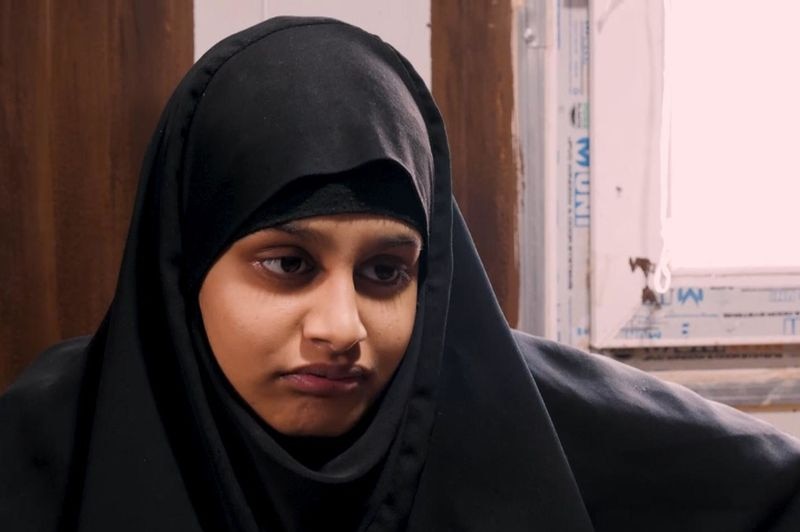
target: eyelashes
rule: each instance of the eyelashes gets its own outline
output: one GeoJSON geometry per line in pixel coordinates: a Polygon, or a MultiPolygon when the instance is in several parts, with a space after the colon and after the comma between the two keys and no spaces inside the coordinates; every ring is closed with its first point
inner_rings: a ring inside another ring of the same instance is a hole
{"type": "Polygon", "coordinates": [[[410,280],[409,269],[402,264],[394,264],[387,262],[374,262],[363,267],[360,273],[366,278],[384,284],[396,285],[402,282],[410,280]]]}
{"type": "Polygon", "coordinates": [[[282,257],[268,258],[259,261],[260,266],[266,270],[274,274],[283,276],[302,275],[311,271],[313,267],[308,260],[300,256],[280,256],[282,257]]]}
{"type": "MultiPolygon", "coordinates": [[[[368,260],[357,267],[354,272],[355,277],[377,287],[390,288],[402,288],[412,280],[412,274],[411,267],[401,258],[392,256],[382,255],[368,260]]],[[[311,259],[301,252],[291,252],[279,256],[263,258],[256,261],[255,265],[265,273],[279,280],[294,284],[301,284],[305,282],[310,282],[318,271],[317,267],[311,259]]]]}

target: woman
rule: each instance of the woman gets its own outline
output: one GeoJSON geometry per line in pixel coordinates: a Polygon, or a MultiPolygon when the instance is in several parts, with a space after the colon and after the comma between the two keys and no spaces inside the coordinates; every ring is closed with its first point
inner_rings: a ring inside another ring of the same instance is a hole
{"type": "Polygon", "coordinates": [[[800,525],[800,444],[761,423],[627,367],[508,329],[451,194],[448,152],[443,123],[427,89],[406,61],[378,38],[329,19],[279,18],[230,37],[206,54],[185,77],[167,106],[147,154],[115,298],[96,335],[59,345],[42,355],[0,401],[0,521],[4,530],[293,530],[503,530],[797,530],[800,525]]]}

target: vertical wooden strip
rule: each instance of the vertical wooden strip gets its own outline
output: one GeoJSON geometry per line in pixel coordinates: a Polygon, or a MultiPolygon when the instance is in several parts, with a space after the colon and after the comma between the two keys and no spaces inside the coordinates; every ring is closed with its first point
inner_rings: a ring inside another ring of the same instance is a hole
{"type": "Polygon", "coordinates": [[[0,391],[43,348],[61,339],[94,332],[112,298],[142,157],[163,105],[192,60],[193,33],[192,0],[155,1],[89,0],[62,2],[51,0],[10,0],[0,5],[0,117],[0,228],[3,241],[0,252],[0,358],[0,391]]]}
{"type": "Polygon", "coordinates": [[[518,226],[520,180],[514,130],[513,9],[512,0],[431,0],[433,93],[444,115],[453,156],[453,176],[455,193],[505,315],[512,327],[518,322],[519,294],[518,226]]]}
{"type": "Polygon", "coordinates": [[[44,1],[11,0],[0,4],[0,108],[0,291],[0,389],[29,359],[31,345],[42,346],[41,338],[56,339],[59,333],[54,282],[55,261],[52,234],[53,227],[49,139],[49,107],[42,104],[49,100],[49,22],[48,3],[44,1]]]}

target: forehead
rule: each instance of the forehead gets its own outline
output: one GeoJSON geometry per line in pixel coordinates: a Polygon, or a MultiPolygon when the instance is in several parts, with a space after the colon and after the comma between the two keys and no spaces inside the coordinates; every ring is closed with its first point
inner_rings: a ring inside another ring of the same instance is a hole
{"type": "Polygon", "coordinates": [[[355,238],[362,236],[367,238],[378,237],[387,242],[399,245],[410,245],[421,246],[422,238],[418,231],[407,223],[392,217],[374,214],[337,214],[310,217],[291,221],[271,227],[264,230],[289,234],[301,238],[355,238]]]}

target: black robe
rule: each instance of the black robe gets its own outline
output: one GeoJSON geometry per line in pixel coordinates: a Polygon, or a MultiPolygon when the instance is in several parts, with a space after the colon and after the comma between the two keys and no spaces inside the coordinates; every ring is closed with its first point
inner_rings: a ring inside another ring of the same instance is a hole
{"type": "Polygon", "coordinates": [[[638,530],[727,531],[800,529],[800,443],[757,420],[618,363],[511,330],[505,322],[450,190],[449,157],[443,123],[427,89],[407,62],[377,38],[328,19],[279,18],[223,40],[194,66],[168,103],[147,154],[115,299],[96,335],[58,345],[41,355],[0,399],[0,530],[132,531],[203,530],[528,531],[638,530]],[[416,322],[409,350],[375,413],[342,453],[317,471],[293,460],[270,435],[233,413],[207,357],[197,319],[196,292],[204,274],[246,218],[287,183],[308,175],[334,174],[376,161],[389,161],[408,172],[427,214],[429,222],[416,322]]]}

